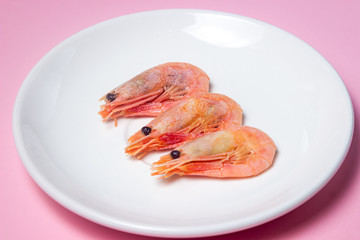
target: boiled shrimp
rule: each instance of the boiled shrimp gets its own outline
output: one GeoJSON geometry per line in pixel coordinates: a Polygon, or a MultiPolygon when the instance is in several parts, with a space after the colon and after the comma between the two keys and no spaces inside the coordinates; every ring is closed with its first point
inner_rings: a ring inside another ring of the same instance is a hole
{"type": "Polygon", "coordinates": [[[193,175],[224,178],[227,177],[249,177],[257,175],[268,169],[272,165],[276,150],[273,140],[265,133],[255,128],[244,126],[233,125],[224,130],[208,134],[196,139],[189,141],[177,149],[173,150],[171,153],[160,158],[158,162],[153,163],[152,168],[152,175],[161,175],[162,179],[175,174],[180,175],[193,175]]]}
{"type": "Polygon", "coordinates": [[[168,109],[179,101],[198,92],[208,92],[209,88],[209,78],[206,73],[196,66],[186,63],[177,63],[175,62],[162,64],[147,70],[143,72],[126,82],[109,92],[99,100],[104,100],[105,104],[101,106],[100,114],[104,121],[110,119],[114,119],[116,125],[116,119],[121,117],[142,116],[157,116],[168,109]]]}
{"type": "Polygon", "coordinates": [[[186,99],[182,101],[157,117],[128,139],[129,145],[125,150],[127,154],[140,157],[151,151],[169,149],[177,147],[187,141],[211,132],[219,131],[225,128],[227,124],[235,122],[242,125],[242,110],[239,104],[225,95],[213,93],[203,93],[186,99]]]}

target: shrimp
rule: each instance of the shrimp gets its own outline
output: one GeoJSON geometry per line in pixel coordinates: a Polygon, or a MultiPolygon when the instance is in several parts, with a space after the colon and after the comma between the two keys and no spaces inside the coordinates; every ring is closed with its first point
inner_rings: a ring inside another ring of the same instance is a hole
{"type": "Polygon", "coordinates": [[[159,161],[152,164],[152,175],[162,175],[161,179],[175,174],[180,175],[193,175],[222,178],[229,177],[248,177],[258,175],[267,169],[272,165],[276,150],[273,140],[265,133],[255,128],[246,126],[233,125],[224,130],[208,134],[196,139],[187,142],[179,148],[174,150],[169,154],[161,157],[159,161]]]}
{"type": "Polygon", "coordinates": [[[202,93],[186,99],[182,101],[157,117],[128,139],[129,144],[125,151],[128,154],[140,158],[150,151],[158,150],[162,150],[174,148],[182,144],[186,141],[193,139],[207,133],[217,131],[224,129],[229,122],[235,122],[242,125],[242,110],[239,104],[230,98],[224,95],[215,93],[202,93]]]}
{"type": "Polygon", "coordinates": [[[181,100],[198,92],[209,92],[209,78],[206,73],[199,68],[188,63],[179,63],[175,62],[162,64],[147,70],[143,72],[109,92],[99,100],[105,100],[105,104],[101,106],[100,114],[104,121],[110,119],[114,119],[116,126],[116,119],[121,117],[144,116],[157,116],[181,100]]]}

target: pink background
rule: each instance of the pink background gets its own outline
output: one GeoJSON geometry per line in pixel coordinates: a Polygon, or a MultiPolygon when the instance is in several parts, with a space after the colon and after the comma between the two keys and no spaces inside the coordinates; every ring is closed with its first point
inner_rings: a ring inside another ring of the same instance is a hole
{"type": "MultiPolygon", "coordinates": [[[[34,182],[24,168],[15,148],[11,123],[12,111],[16,95],[24,79],[40,58],[56,45],[73,34],[87,27],[105,20],[126,14],[155,9],[190,8],[216,10],[239,14],[267,22],[283,29],[299,37],[316,49],[329,61],[341,76],[352,98],[356,120],[360,117],[359,107],[360,101],[360,1],[352,0],[304,0],[300,1],[284,0],[265,1],[251,0],[197,1],[193,0],[171,1],[160,0],[152,1],[139,0],[125,1],[118,0],[88,1],[82,0],[47,1],[43,0],[23,1],[0,0],[0,107],[1,111],[0,128],[0,239],[134,239],[141,240],[153,238],[130,234],[106,228],[81,218],[58,204],[44,193],[34,182]]],[[[336,175],[317,195],[295,210],[273,221],[251,229],[207,239],[360,239],[360,164],[359,145],[360,141],[358,121],[356,121],[353,141],[347,157],[336,175]]]]}

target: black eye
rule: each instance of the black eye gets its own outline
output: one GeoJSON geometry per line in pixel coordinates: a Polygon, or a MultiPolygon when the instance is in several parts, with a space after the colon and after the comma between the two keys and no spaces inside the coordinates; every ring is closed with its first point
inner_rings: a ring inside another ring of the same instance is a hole
{"type": "Polygon", "coordinates": [[[106,95],[106,99],[111,102],[115,100],[117,96],[115,93],[109,93],[106,95]]]}
{"type": "Polygon", "coordinates": [[[150,134],[152,129],[150,127],[144,126],[141,130],[144,135],[149,135],[150,134]]]}
{"type": "Polygon", "coordinates": [[[181,153],[181,152],[177,150],[173,150],[172,152],[171,150],[170,156],[174,159],[176,159],[180,157],[181,153]]]}

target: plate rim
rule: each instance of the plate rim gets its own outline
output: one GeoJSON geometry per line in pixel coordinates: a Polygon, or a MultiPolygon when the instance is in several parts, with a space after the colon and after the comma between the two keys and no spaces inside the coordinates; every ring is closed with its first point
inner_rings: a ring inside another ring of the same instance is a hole
{"type": "Polygon", "coordinates": [[[45,54],[41,58],[33,67],[24,80],[17,94],[12,115],[12,128],[16,148],[22,162],[29,174],[39,187],[49,196],[58,203],[72,212],[98,224],[118,230],[130,233],[156,237],[164,237],[183,238],[213,236],[243,230],[260,225],[282,216],[293,210],[301,205],[311,198],[323,188],[334,176],[344,161],[351,145],[354,129],[354,114],[353,105],[349,94],[343,81],[333,66],[315,49],[301,39],[290,33],[280,28],[265,22],[238,14],[219,11],[200,9],[162,9],[160,10],[155,10],[132,13],[123,15],[103,21],[88,27],[68,37],[59,43],[45,54]],[[93,31],[102,26],[122,19],[150,15],[162,14],[168,12],[175,12],[179,14],[196,13],[205,13],[242,19],[248,21],[272,28],[287,34],[306,45],[327,63],[329,67],[333,69],[343,87],[351,115],[349,118],[350,130],[347,141],[341,155],[342,157],[329,175],[320,181],[315,186],[309,187],[307,193],[301,197],[290,199],[285,206],[276,208],[273,210],[268,210],[266,216],[261,219],[253,219],[247,224],[240,224],[239,220],[231,223],[221,224],[214,224],[213,228],[198,226],[193,228],[185,227],[164,228],[138,225],[119,220],[107,215],[84,206],[75,199],[63,192],[55,186],[42,175],[40,170],[36,168],[28,154],[22,136],[22,131],[20,125],[20,111],[26,91],[35,78],[33,77],[41,68],[41,66],[69,41],[72,41],[88,32],[93,31]]]}

